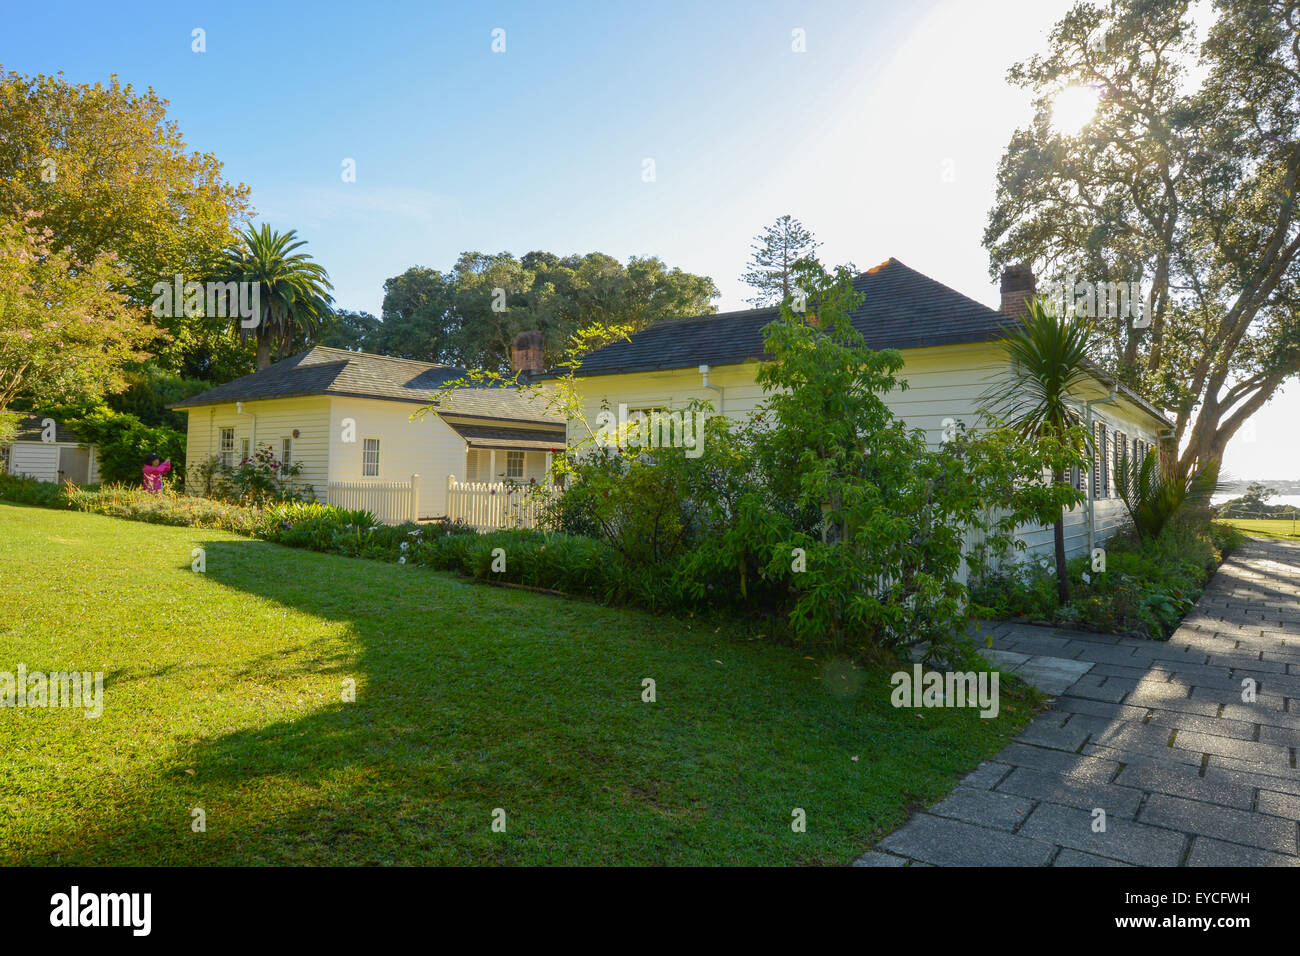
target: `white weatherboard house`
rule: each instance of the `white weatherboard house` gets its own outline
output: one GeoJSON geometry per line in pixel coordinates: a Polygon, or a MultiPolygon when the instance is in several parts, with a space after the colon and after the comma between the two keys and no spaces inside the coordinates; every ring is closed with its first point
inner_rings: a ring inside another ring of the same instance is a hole
{"type": "MultiPolygon", "coordinates": [[[[887,405],[910,427],[923,429],[933,445],[955,421],[978,428],[981,399],[993,383],[1009,372],[1009,360],[999,341],[1034,292],[1034,277],[1024,268],[1010,268],[1003,274],[1001,311],[989,308],[891,258],[855,278],[854,286],[865,298],[850,319],[872,349],[899,349],[905,363],[899,375],[910,386],[886,396],[887,405]]],[[[780,315],[775,307],[706,315],[659,322],[586,356],[575,374],[587,423],[596,423],[598,411],[626,405],[630,416],[654,410],[683,408],[694,399],[711,402],[716,412],[738,419],[750,414],[765,397],[754,376],[764,356],[762,328],[780,315]]],[[[1066,546],[1070,556],[1085,553],[1116,530],[1127,515],[1115,491],[1114,468],[1119,448],[1140,456],[1173,426],[1159,409],[1098,371],[1075,399],[1097,438],[1098,451],[1089,474],[1074,477],[1089,494],[1089,502],[1066,515],[1066,546]]],[[[1052,528],[1024,528],[1020,533],[1030,551],[1051,554],[1052,528]]],[[[539,372],[532,377],[541,382],[559,373],[539,372]]],[[[577,437],[577,426],[570,422],[571,437],[577,437]]]]}
{"type": "Polygon", "coordinates": [[[16,436],[13,443],[0,449],[0,460],[5,474],[27,477],[47,482],[71,481],[78,485],[96,484],[100,481],[97,445],[82,442],[78,435],[46,416],[30,414],[19,420],[16,436]]]}
{"type": "Polygon", "coordinates": [[[502,503],[522,500],[518,487],[546,480],[553,450],[564,447],[564,420],[549,412],[542,397],[510,387],[465,387],[439,393],[442,386],[465,375],[464,369],[392,357],[317,347],[173,405],[188,414],[187,475],[190,491],[198,492],[198,465],[214,457],[235,467],[255,449],[270,447],[278,459],[303,466],[295,482],[304,489],[310,485],[316,500],[367,510],[392,523],[449,516],[466,521],[470,504],[489,506],[475,513],[473,523],[489,526],[511,523],[502,503]],[[412,414],[436,401],[436,411],[414,419],[412,414]]]}

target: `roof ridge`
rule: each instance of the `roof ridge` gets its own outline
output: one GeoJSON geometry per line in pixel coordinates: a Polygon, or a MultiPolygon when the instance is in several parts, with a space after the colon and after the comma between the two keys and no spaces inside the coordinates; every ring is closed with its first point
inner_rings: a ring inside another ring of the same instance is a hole
{"type": "Polygon", "coordinates": [[[462,366],[426,362],[419,360],[362,351],[355,351],[320,345],[316,345],[295,357],[303,357],[314,352],[325,352],[332,353],[347,357],[349,361],[359,357],[381,359],[386,361],[419,365],[430,368],[463,370],[462,366]]]}

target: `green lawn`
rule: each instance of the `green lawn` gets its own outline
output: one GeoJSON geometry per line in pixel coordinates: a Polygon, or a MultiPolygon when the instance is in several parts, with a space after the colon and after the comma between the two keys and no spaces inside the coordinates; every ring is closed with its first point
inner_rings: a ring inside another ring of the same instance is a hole
{"type": "Polygon", "coordinates": [[[1237,519],[1220,519],[1220,523],[1235,527],[1244,532],[1250,534],[1289,538],[1300,537],[1300,521],[1294,521],[1290,519],[1237,519]]]}
{"type": "Polygon", "coordinates": [[[70,709],[0,709],[0,864],[401,864],[846,864],[906,818],[911,807],[943,796],[961,773],[999,750],[1029,716],[1030,704],[1004,690],[1000,717],[981,720],[973,710],[891,708],[887,670],[864,671],[687,622],[479,584],[426,570],[289,549],[223,533],[150,525],[93,515],[0,505],[0,669],[104,671],[105,713],[97,720],[70,709]],[[190,570],[193,547],[206,548],[206,574],[190,570]],[[642,703],[642,678],[657,681],[657,703],[642,703]],[[795,806],[807,813],[807,832],[794,833],[790,825],[795,806]],[[191,832],[192,808],[206,811],[207,833],[191,832]],[[344,678],[357,681],[356,703],[341,701],[344,678]],[[506,833],[490,829],[494,808],[506,810],[506,833]]]}

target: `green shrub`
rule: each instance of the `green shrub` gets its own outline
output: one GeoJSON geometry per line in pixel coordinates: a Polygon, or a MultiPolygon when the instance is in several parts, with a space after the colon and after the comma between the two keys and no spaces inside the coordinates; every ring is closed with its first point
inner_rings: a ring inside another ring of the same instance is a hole
{"type": "Polygon", "coordinates": [[[1106,571],[1093,573],[1090,557],[1079,556],[1068,563],[1074,598],[1067,604],[1057,608],[1051,570],[1034,562],[1024,562],[990,574],[970,586],[971,602],[981,614],[998,618],[1023,616],[1070,626],[1163,639],[1169,637],[1193,605],[1226,552],[1220,546],[1237,547],[1244,538],[1209,524],[1188,519],[1177,519],[1168,523],[1157,538],[1144,538],[1131,528],[1114,536],[1105,543],[1106,571]]]}
{"type": "Polygon", "coordinates": [[[1218,483],[1218,464],[1213,465],[1200,472],[1191,472],[1188,465],[1179,462],[1163,467],[1158,449],[1152,449],[1142,458],[1128,456],[1123,450],[1116,461],[1116,482],[1118,494],[1128,512],[1135,532],[1145,539],[1158,539],[1164,528],[1181,513],[1205,508],[1218,483]]]}
{"type": "Polygon", "coordinates": [[[65,496],[68,506],[80,511],[160,524],[222,530],[251,535],[261,527],[261,515],[257,510],[178,493],[171,489],[155,492],[119,485],[110,485],[95,489],[65,485],[65,496]]]}
{"type": "Polygon", "coordinates": [[[1224,558],[1247,542],[1248,538],[1241,530],[1230,525],[1214,522],[1209,525],[1209,532],[1214,546],[1224,558]]]}
{"type": "Polygon", "coordinates": [[[308,500],[315,494],[310,486],[300,485],[296,480],[302,470],[302,463],[294,462],[287,465],[278,458],[269,444],[254,450],[235,467],[227,467],[215,456],[195,465],[195,484],[206,496],[221,500],[256,507],[277,503],[308,500]]]}
{"type": "Polygon", "coordinates": [[[44,507],[66,507],[67,503],[63,488],[57,483],[39,481],[32,479],[0,474],[0,501],[11,503],[32,505],[44,507]]]}
{"type": "Polygon", "coordinates": [[[260,536],[285,545],[355,555],[361,554],[378,524],[378,520],[368,511],[344,509],[315,502],[290,501],[271,505],[263,509],[259,531],[260,536]]]}
{"type": "Polygon", "coordinates": [[[156,454],[163,460],[170,458],[173,467],[169,477],[174,481],[183,477],[185,468],[186,436],[184,432],[164,426],[147,426],[132,414],[116,412],[106,408],[98,408],[70,422],[70,426],[88,442],[99,446],[98,459],[101,478],[104,483],[111,483],[142,487],[142,466],[147,455],[156,454]]]}

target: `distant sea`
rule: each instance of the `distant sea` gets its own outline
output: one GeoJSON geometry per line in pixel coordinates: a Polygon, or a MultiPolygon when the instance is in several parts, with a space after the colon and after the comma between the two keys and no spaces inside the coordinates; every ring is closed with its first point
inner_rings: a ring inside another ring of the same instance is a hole
{"type": "MultiPolygon", "coordinates": [[[[1265,504],[1272,505],[1291,505],[1300,507],[1300,495],[1278,495],[1268,498],[1265,504]]],[[[1234,493],[1218,493],[1212,496],[1211,503],[1216,505],[1241,496],[1240,492],[1234,493]]]]}

